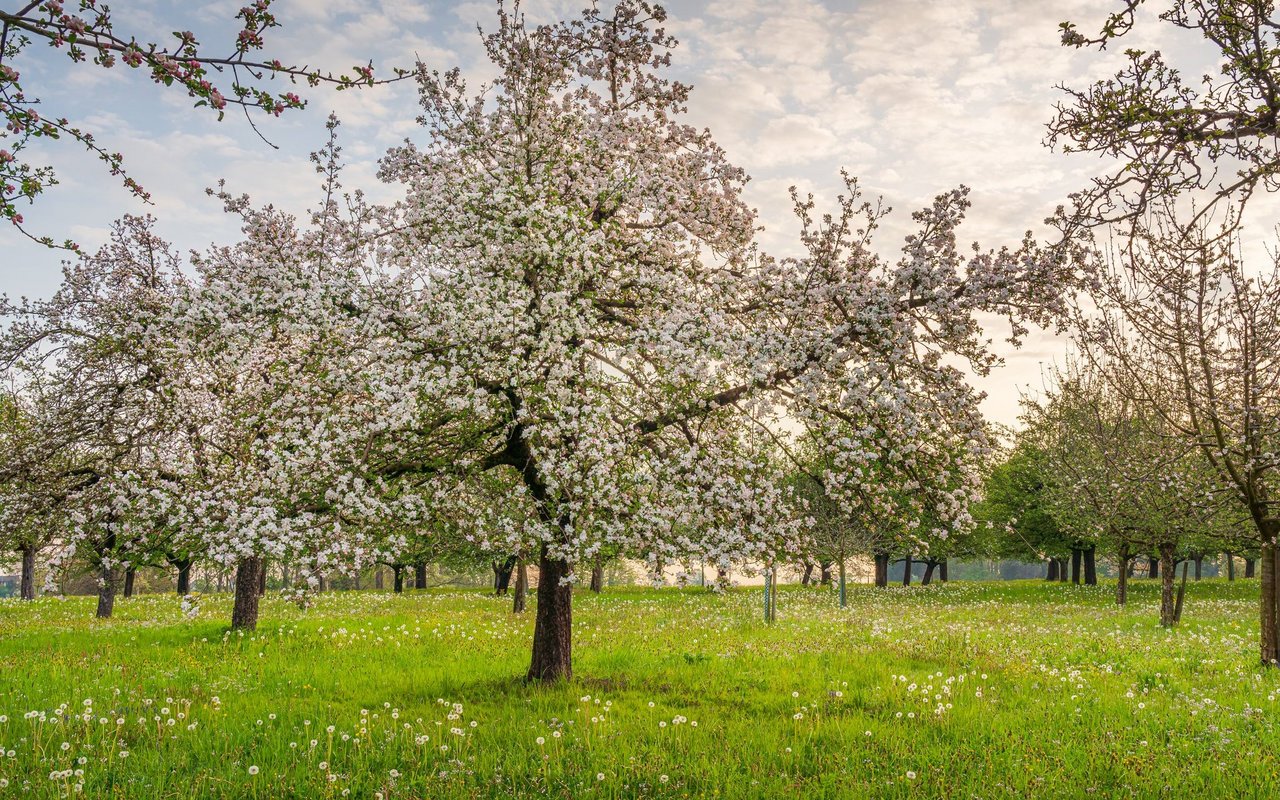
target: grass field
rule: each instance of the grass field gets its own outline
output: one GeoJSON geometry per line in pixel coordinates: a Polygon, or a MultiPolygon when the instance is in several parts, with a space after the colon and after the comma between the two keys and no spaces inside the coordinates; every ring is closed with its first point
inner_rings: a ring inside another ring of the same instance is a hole
{"type": "Polygon", "coordinates": [[[575,597],[575,681],[551,688],[522,684],[534,618],[509,614],[507,600],[467,591],[328,593],[307,613],[270,598],[257,635],[227,635],[230,597],[206,597],[193,620],[185,617],[175,596],[147,596],[118,601],[116,620],[95,623],[90,598],[0,601],[0,797],[185,798],[717,797],[1280,797],[1280,674],[1256,665],[1256,581],[1210,581],[1190,586],[1183,626],[1169,633],[1157,626],[1157,585],[1137,580],[1128,609],[1113,607],[1110,588],[1022,582],[853,590],[846,610],[826,590],[784,589],[775,625],[762,624],[760,590],[612,590],[575,597]]]}

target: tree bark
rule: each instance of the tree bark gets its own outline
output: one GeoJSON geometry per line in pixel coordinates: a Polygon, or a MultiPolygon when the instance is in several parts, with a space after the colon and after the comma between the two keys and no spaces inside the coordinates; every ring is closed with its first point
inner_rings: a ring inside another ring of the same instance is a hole
{"type": "Polygon", "coordinates": [[[1148,556],[1148,577],[1151,579],[1155,579],[1160,577],[1160,562],[1155,556],[1148,556]]]}
{"type": "Polygon", "coordinates": [[[926,586],[930,584],[936,567],[936,561],[930,560],[925,562],[925,569],[921,581],[921,586],[926,586]]]}
{"type": "Polygon", "coordinates": [[[814,563],[807,561],[804,564],[801,582],[802,586],[808,586],[811,581],[812,574],[814,570],[814,563]]]}
{"type": "Polygon", "coordinates": [[[134,594],[136,571],[136,567],[130,565],[125,572],[123,592],[125,598],[131,598],[134,594]]]}
{"type": "Polygon", "coordinates": [[[562,580],[568,576],[571,568],[567,561],[549,557],[547,545],[542,545],[539,558],[539,581],[532,658],[526,679],[551,682],[571,679],[572,673],[572,586],[562,580]]]}
{"type": "Polygon", "coordinates": [[[192,563],[192,559],[183,559],[176,562],[178,570],[176,585],[176,591],[179,596],[184,596],[190,593],[190,582],[192,563]]]}
{"type": "Polygon", "coordinates": [[[517,556],[509,556],[504,562],[492,561],[495,577],[494,589],[496,596],[503,596],[507,594],[509,590],[511,577],[517,561],[517,556]]]}
{"type": "Polygon", "coordinates": [[[948,571],[948,559],[943,558],[939,564],[939,580],[944,583],[949,582],[948,571]]]}
{"type": "Polygon", "coordinates": [[[392,567],[393,571],[393,591],[396,593],[402,593],[404,589],[404,565],[395,563],[392,567]]]}
{"type": "Polygon", "coordinates": [[[1235,568],[1234,557],[1231,552],[1227,552],[1226,557],[1227,575],[1229,581],[1235,581],[1235,568]]]}
{"type": "MultiPolygon", "coordinates": [[[[257,572],[257,577],[256,588],[259,596],[265,595],[267,584],[267,564],[265,559],[260,559],[260,563],[257,572]]],[[[256,611],[255,613],[255,625],[256,623],[256,611]]]]}
{"type": "Polygon", "coordinates": [[[1058,580],[1059,562],[1057,558],[1050,558],[1048,561],[1046,578],[1045,580],[1049,582],[1055,582],[1058,580]]]}
{"type": "Polygon", "coordinates": [[[824,561],[819,563],[820,571],[820,585],[825,586],[831,586],[832,582],[832,571],[833,561],[824,561]]]}
{"type": "Polygon", "coordinates": [[[842,556],[838,562],[839,594],[839,604],[842,609],[847,606],[847,571],[845,558],[842,556]]]}
{"type": "Polygon", "coordinates": [[[1174,625],[1180,623],[1181,618],[1184,605],[1185,592],[1188,574],[1188,565],[1184,560],[1183,564],[1181,581],[1178,587],[1173,616],[1174,625]]]}
{"type": "Polygon", "coordinates": [[[106,619],[112,617],[119,578],[118,569],[103,567],[101,573],[96,614],[97,618],[106,619]]]}
{"type": "Polygon", "coordinates": [[[888,581],[889,555],[886,553],[876,553],[874,556],[875,568],[874,585],[877,587],[887,587],[888,581]]]}
{"type": "Polygon", "coordinates": [[[1255,567],[1256,563],[1256,559],[1252,558],[1245,558],[1245,578],[1251,578],[1255,577],[1256,571],[1255,567]]]}
{"type": "Polygon", "coordinates": [[[1096,559],[1096,546],[1091,545],[1083,551],[1084,563],[1084,583],[1087,585],[1096,586],[1098,582],[1097,578],[1096,559]]]}
{"type": "Polygon", "coordinates": [[[1160,560],[1161,594],[1160,617],[1160,624],[1164,627],[1171,627],[1174,623],[1174,581],[1175,577],[1173,556],[1174,544],[1163,544],[1159,546],[1160,560]]]}
{"type": "Polygon", "coordinates": [[[1194,557],[1194,580],[1198,582],[1202,577],[1202,570],[1203,554],[1196,554],[1194,557]]]}
{"type": "Polygon", "coordinates": [[[1072,548],[1071,559],[1071,582],[1076,585],[1081,584],[1082,548],[1072,548]]]}
{"type": "Polygon", "coordinates": [[[1069,579],[1068,559],[1065,557],[1058,559],[1059,562],[1058,577],[1060,583],[1067,583],[1069,579]]]}
{"type": "Polygon", "coordinates": [[[912,577],[912,556],[909,554],[904,557],[904,572],[902,582],[902,586],[910,586],[912,577]]]}
{"type": "Polygon", "coordinates": [[[20,598],[24,600],[35,600],[35,569],[36,549],[34,545],[24,545],[21,549],[21,557],[20,598]]]}
{"type": "Polygon", "coordinates": [[[1123,543],[1118,550],[1118,574],[1116,594],[1116,605],[1124,605],[1127,603],[1127,596],[1128,582],[1130,575],[1131,560],[1128,545],[1123,543]]]}
{"type": "Polygon", "coordinates": [[[259,556],[250,556],[241,560],[237,567],[235,581],[235,593],[231,627],[234,629],[255,630],[258,619],[260,595],[259,588],[263,566],[263,559],[259,556]]]}
{"type": "Polygon", "coordinates": [[[517,557],[515,586],[512,591],[513,595],[513,604],[512,609],[513,613],[521,613],[525,611],[529,584],[527,564],[525,558],[517,557]]]}
{"type": "Polygon", "coordinates": [[[425,561],[415,563],[415,589],[422,590],[427,589],[426,565],[425,561]]]}
{"type": "Polygon", "coordinates": [[[1280,632],[1277,628],[1280,622],[1277,605],[1280,600],[1280,595],[1277,591],[1277,548],[1274,539],[1263,541],[1260,554],[1261,566],[1260,629],[1260,649],[1262,663],[1274,666],[1280,659],[1280,632]]]}
{"type": "Polygon", "coordinates": [[[600,593],[604,586],[604,571],[602,563],[597,559],[592,568],[590,583],[590,590],[595,593],[600,593]]]}

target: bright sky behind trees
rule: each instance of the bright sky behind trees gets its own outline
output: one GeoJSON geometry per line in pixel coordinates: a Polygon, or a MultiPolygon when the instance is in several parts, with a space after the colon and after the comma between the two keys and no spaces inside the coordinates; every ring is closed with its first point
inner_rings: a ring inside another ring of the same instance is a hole
{"type": "MultiPolygon", "coordinates": [[[[895,210],[878,242],[890,257],[911,225],[908,214],[959,183],[972,186],[974,207],[961,235],[989,246],[1016,243],[1027,228],[1046,236],[1040,221],[1102,166],[1098,162],[1051,152],[1041,144],[1059,83],[1076,86],[1111,75],[1122,55],[1062,48],[1057,23],[1070,18],[1086,31],[1096,30],[1113,4],[1099,0],[977,0],[944,4],[919,0],[832,1],[678,0],[667,3],[670,30],[680,41],[672,75],[694,85],[689,121],[710,127],[730,158],[753,176],[746,199],[759,209],[765,249],[782,256],[798,246],[786,188],[793,183],[828,200],[838,191],[841,166],[859,178],[868,196],[882,195],[895,210]]],[[[232,238],[238,225],[204,189],[226,177],[228,190],[299,213],[316,197],[319,180],[306,156],[325,141],[325,117],[332,109],[341,117],[344,153],[350,164],[343,183],[380,199],[399,191],[374,179],[378,158],[406,137],[422,137],[414,82],[338,93],[326,88],[306,89],[309,109],[278,120],[257,119],[272,148],[235,112],[220,124],[181,92],[153,87],[143,73],[72,66],[63,54],[32,47],[20,64],[30,90],[96,132],[105,147],[125,153],[127,169],[153,195],[154,207],[144,207],[73,143],[45,145],[27,155],[55,166],[61,180],[26,217],[34,233],[73,237],[91,251],[105,240],[110,221],[125,213],[155,213],[158,232],[185,250],[232,238]]],[[[457,66],[478,79],[489,70],[475,27],[495,28],[492,2],[280,0],[272,7],[283,26],[267,38],[267,57],[339,71],[372,58],[383,74],[421,58],[431,69],[457,66]]],[[[231,41],[237,3],[136,0],[112,10],[119,29],[162,40],[175,30],[193,29],[207,45],[231,41]]],[[[1017,415],[1019,385],[1040,386],[1041,364],[1065,352],[1065,341],[1049,333],[1035,333],[1018,352],[1003,346],[1008,366],[975,383],[989,395],[982,408],[992,420],[1012,425],[1017,415]]],[[[5,229],[0,232],[0,293],[44,296],[57,288],[61,253],[45,250],[5,229]]],[[[1124,44],[1184,56],[1193,76],[1202,71],[1195,39],[1143,40],[1169,26],[1140,26],[1124,44]]],[[[535,21],[571,17],[582,0],[527,0],[523,10],[535,21]]],[[[994,324],[989,334],[999,342],[1005,332],[994,324]]]]}

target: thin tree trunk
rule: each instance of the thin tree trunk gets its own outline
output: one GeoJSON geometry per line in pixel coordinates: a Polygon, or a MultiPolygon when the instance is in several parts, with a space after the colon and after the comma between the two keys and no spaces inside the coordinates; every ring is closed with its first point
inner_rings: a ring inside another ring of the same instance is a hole
{"type": "Polygon", "coordinates": [[[1203,554],[1196,554],[1194,558],[1194,580],[1198,582],[1202,577],[1202,570],[1203,554]]]}
{"type": "Polygon", "coordinates": [[[1229,581],[1235,581],[1235,566],[1234,557],[1231,552],[1227,552],[1226,557],[1227,575],[1229,581]]]}
{"type": "Polygon", "coordinates": [[[101,619],[111,618],[113,612],[119,578],[118,569],[103,567],[101,571],[96,616],[101,619]]]}
{"type": "Polygon", "coordinates": [[[192,559],[184,559],[178,561],[176,565],[178,569],[176,585],[176,591],[179,596],[184,596],[190,593],[190,583],[192,563],[192,559]]]}
{"type": "Polygon", "coordinates": [[[1245,578],[1253,578],[1256,574],[1256,559],[1252,558],[1245,558],[1245,578]]]}
{"type": "Polygon", "coordinates": [[[1059,562],[1057,558],[1050,558],[1048,561],[1047,568],[1046,581],[1051,582],[1055,582],[1058,580],[1059,562]]]}
{"type": "Polygon", "coordinates": [[[395,563],[392,567],[393,571],[393,591],[396,593],[402,593],[404,589],[404,565],[395,563]]]}
{"type": "Polygon", "coordinates": [[[808,586],[811,581],[812,574],[814,570],[814,566],[812,562],[806,561],[804,565],[801,582],[802,586],[808,586]]]}
{"type": "Polygon", "coordinates": [[[592,568],[590,583],[590,590],[595,593],[600,593],[604,586],[604,571],[603,566],[598,557],[592,568]]]}
{"type": "Polygon", "coordinates": [[[936,562],[930,560],[925,562],[925,569],[921,581],[921,586],[926,586],[930,584],[936,567],[936,562]]]}
{"type": "Polygon", "coordinates": [[[1155,556],[1148,556],[1148,577],[1151,579],[1155,579],[1160,577],[1160,562],[1155,556]]]}
{"type": "Polygon", "coordinates": [[[415,563],[415,588],[420,590],[427,589],[426,565],[425,561],[415,563]]]}
{"type": "Polygon", "coordinates": [[[1072,548],[1071,561],[1071,582],[1076,585],[1081,584],[1082,548],[1072,548]]]}
{"type": "Polygon", "coordinates": [[[522,557],[517,559],[515,584],[513,590],[513,604],[512,609],[513,613],[523,613],[526,609],[526,604],[529,587],[528,570],[526,560],[522,557]]]}
{"type": "Polygon", "coordinates": [[[539,558],[539,581],[532,658],[526,679],[552,682],[571,679],[572,675],[572,586],[563,580],[571,573],[568,561],[550,558],[547,546],[543,544],[539,558]]]}
{"type": "Polygon", "coordinates": [[[1160,555],[1161,590],[1160,623],[1162,627],[1171,627],[1174,623],[1174,560],[1173,556],[1174,544],[1162,544],[1159,549],[1160,555]]]}
{"type": "Polygon", "coordinates": [[[35,568],[36,549],[34,545],[24,545],[21,549],[21,557],[20,599],[29,601],[35,599],[35,568]]]}
{"type": "Polygon", "coordinates": [[[235,593],[231,627],[235,629],[255,630],[258,619],[260,595],[259,586],[264,565],[261,556],[251,556],[242,559],[237,566],[235,581],[235,593]]]}
{"type": "Polygon", "coordinates": [[[1181,581],[1177,593],[1173,616],[1173,620],[1175,624],[1180,622],[1184,605],[1185,592],[1188,574],[1188,565],[1184,560],[1183,564],[1181,581]]]}
{"type": "MultiPolygon", "coordinates": [[[[267,584],[267,564],[265,560],[260,558],[260,562],[257,569],[256,584],[257,592],[259,596],[265,595],[267,584]]],[[[255,626],[256,624],[256,610],[255,612],[255,626]]]]}
{"type": "Polygon", "coordinates": [[[1058,577],[1060,583],[1067,583],[1069,579],[1068,559],[1065,557],[1058,559],[1059,562],[1058,577]]]}
{"type": "Polygon", "coordinates": [[[1131,575],[1130,571],[1131,561],[1127,544],[1122,544],[1119,549],[1118,556],[1118,574],[1116,594],[1116,605],[1125,605],[1127,602],[1128,581],[1131,575]]]}
{"type": "Polygon", "coordinates": [[[839,604],[842,609],[847,606],[847,573],[845,559],[842,555],[838,562],[839,596],[839,604]]]}
{"type": "Polygon", "coordinates": [[[1084,583],[1087,585],[1096,586],[1098,582],[1097,578],[1096,559],[1096,546],[1091,546],[1083,550],[1084,562],[1084,583]]]}
{"type": "Polygon", "coordinates": [[[125,598],[132,598],[134,591],[136,572],[136,567],[131,565],[126,568],[124,580],[124,589],[123,593],[125,598]]]}
{"type": "Polygon", "coordinates": [[[910,586],[912,577],[912,556],[909,554],[904,557],[904,570],[902,582],[902,586],[910,586]]]}
{"type": "Polygon", "coordinates": [[[507,594],[509,590],[511,577],[517,561],[517,557],[513,555],[508,557],[505,561],[501,562],[493,561],[493,565],[495,573],[495,595],[499,596],[503,596],[507,594]]]}
{"type": "Polygon", "coordinates": [[[819,563],[820,571],[820,585],[829,587],[832,583],[832,571],[833,562],[829,561],[825,561],[819,563]]]}
{"type": "Polygon", "coordinates": [[[944,583],[949,582],[948,571],[948,559],[944,558],[939,562],[939,580],[944,583]]]}

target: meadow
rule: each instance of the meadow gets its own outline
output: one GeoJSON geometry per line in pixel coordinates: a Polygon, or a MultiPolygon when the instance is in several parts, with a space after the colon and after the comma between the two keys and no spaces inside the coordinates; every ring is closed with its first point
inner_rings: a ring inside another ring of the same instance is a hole
{"type": "Polygon", "coordinates": [[[783,588],[774,625],[762,622],[760,590],[611,589],[575,597],[575,679],[554,687],[523,684],[534,615],[511,615],[508,600],[476,591],[328,592],[307,612],[268,596],[257,634],[228,633],[229,596],[206,596],[190,615],[172,595],[120,599],[114,620],[94,621],[91,598],[0,601],[0,797],[205,798],[741,797],[1280,797],[1280,672],[1257,665],[1256,581],[1207,581],[1189,586],[1184,622],[1171,632],[1157,626],[1158,585],[1138,580],[1126,609],[1113,606],[1112,586],[1087,587],[1034,581],[852,589],[844,610],[827,589],[783,588]]]}

